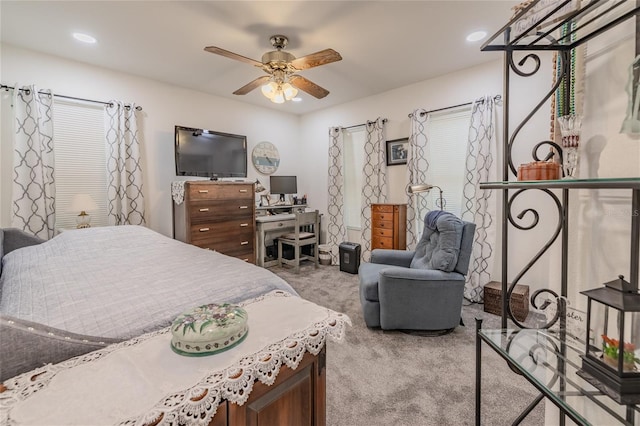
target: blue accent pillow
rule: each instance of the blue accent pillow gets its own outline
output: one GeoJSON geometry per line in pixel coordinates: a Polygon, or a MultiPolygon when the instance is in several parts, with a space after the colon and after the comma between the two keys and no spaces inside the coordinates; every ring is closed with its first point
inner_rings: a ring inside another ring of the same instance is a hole
{"type": "Polygon", "coordinates": [[[410,267],[417,269],[436,269],[446,272],[450,272],[454,270],[456,266],[460,252],[460,247],[462,238],[463,224],[462,220],[450,213],[446,212],[430,212],[425,218],[425,225],[423,234],[416,248],[410,267]],[[433,218],[436,214],[435,229],[430,228],[428,225],[433,226],[433,218]]]}

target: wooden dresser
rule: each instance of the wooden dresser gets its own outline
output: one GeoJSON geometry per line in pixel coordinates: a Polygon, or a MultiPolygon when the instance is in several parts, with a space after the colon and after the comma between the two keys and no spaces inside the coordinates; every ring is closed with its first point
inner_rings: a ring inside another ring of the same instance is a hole
{"type": "Polygon", "coordinates": [[[180,204],[173,203],[174,231],[174,238],[203,248],[211,249],[230,256],[236,257],[251,263],[255,263],[255,218],[254,183],[187,181],[184,188],[184,201],[180,204]]]}
{"type": "Polygon", "coordinates": [[[406,250],[406,204],[372,204],[371,209],[371,216],[372,220],[371,227],[371,250],[378,248],[387,249],[406,250]]]}

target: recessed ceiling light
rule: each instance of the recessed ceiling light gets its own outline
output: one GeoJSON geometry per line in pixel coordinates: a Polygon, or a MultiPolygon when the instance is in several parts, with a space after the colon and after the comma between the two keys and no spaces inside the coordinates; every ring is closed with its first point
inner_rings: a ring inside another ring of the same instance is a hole
{"type": "Polygon", "coordinates": [[[291,99],[294,102],[301,102],[302,100],[303,99],[299,97],[295,97],[291,99]]]}
{"type": "Polygon", "coordinates": [[[73,37],[77,40],[86,43],[93,44],[97,42],[96,38],[95,38],[87,34],[75,32],[77,33],[73,33],[73,37]]]}
{"type": "Polygon", "coordinates": [[[466,40],[470,42],[475,42],[484,39],[487,35],[486,31],[477,31],[470,34],[466,37],[466,40]]]}

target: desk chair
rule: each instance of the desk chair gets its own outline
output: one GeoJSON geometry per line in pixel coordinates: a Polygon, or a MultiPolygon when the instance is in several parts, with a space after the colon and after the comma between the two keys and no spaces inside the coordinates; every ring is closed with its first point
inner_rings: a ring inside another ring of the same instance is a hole
{"type": "Polygon", "coordinates": [[[315,268],[318,268],[318,261],[319,225],[319,217],[318,210],[304,213],[295,212],[295,231],[278,237],[278,264],[281,268],[283,264],[294,266],[294,273],[299,273],[300,260],[314,260],[315,268]],[[283,258],[283,244],[290,245],[294,247],[294,259],[291,260],[283,258]],[[301,247],[313,244],[313,255],[301,255],[301,247]]]}

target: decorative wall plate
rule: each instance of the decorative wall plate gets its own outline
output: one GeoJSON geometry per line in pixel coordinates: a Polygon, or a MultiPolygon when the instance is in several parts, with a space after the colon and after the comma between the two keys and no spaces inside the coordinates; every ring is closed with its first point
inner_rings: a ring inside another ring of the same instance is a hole
{"type": "Polygon", "coordinates": [[[252,151],[252,161],[257,171],[263,174],[268,175],[272,174],[277,171],[280,161],[280,156],[278,150],[274,144],[266,141],[257,144],[252,151]]]}

